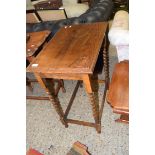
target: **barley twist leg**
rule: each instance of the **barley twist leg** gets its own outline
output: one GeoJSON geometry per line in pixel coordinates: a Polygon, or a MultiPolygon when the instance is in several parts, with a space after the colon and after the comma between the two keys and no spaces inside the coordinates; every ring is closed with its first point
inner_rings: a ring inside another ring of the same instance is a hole
{"type": "Polygon", "coordinates": [[[96,129],[98,133],[101,133],[101,124],[99,120],[99,104],[96,99],[95,94],[95,93],[92,88],[92,85],[89,75],[85,75],[83,78],[83,81],[85,85],[88,96],[90,100],[91,108],[92,106],[92,111],[96,126],[96,129]]]}
{"type": "Polygon", "coordinates": [[[105,35],[104,44],[103,53],[103,57],[104,69],[105,77],[107,88],[109,88],[109,80],[110,82],[109,75],[109,61],[108,48],[109,44],[108,40],[107,35],[105,35]]]}
{"type": "Polygon", "coordinates": [[[35,74],[36,77],[39,83],[45,90],[48,95],[49,99],[53,105],[56,111],[59,116],[62,123],[63,125],[64,123],[65,127],[68,127],[68,125],[66,121],[64,119],[64,113],[59,101],[56,95],[55,94],[54,86],[53,83],[51,83],[50,79],[44,80],[37,74],[35,74]]]}

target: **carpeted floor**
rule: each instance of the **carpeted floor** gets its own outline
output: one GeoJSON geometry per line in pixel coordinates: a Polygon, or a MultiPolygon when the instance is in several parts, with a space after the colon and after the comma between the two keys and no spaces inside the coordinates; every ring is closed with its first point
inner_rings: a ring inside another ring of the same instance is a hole
{"type": "MultiPolygon", "coordinates": [[[[117,123],[114,120],[120,116],[113,113],[111,108],[105,101],[104,108],[102,118],[102,129],[101,134],[98,134],[94,128],[81,126],[72,124],[69,124],[69,127],[67,128],[64,127],[59,120],[59,118],[53,107],[49,101],[27,100],[27,130],[26,128],[27,134],[27,138],[26,142],[27,146],[26,145],[27,151],[31,147],[46,155],[66,155],[72,146],[73,142],[79,141],[84,144],[88,147],[88,151],[93,155],[128,155],[129,146],[129,130],[128,132],[129,125],[125,124],[117,123]]],[[[68,117],[78,119],[89,121],[93,121],[92,113],[89,101],[85,92],[84,88],[79,88],[77,95],[75,99],[69,115],[68,117]]],[[[67,90],[65,94],[60,91],[59,98],[62,105],[64,110],[65,109],[69,100],[71,93],[75,86],[75,81],[64,81],[66,90],[67,90]]],[[[118,60],[117,59],[114,47],[110,46],[110,77],[112,72],[114,65],[118,60]]],[[[35,93],[42,94],[46,95],[39,85],[35,83],[34,91],[35,93]]],[[[99,92],[99,96],[100,102],[102,97],[104,88],[104,84],[100,84],[99,92]]],[[[30,94],[29,89],[27,89],[27,94],[30,94]]],[[[99,78],[103,77],[102,73],[99,78]]]]}

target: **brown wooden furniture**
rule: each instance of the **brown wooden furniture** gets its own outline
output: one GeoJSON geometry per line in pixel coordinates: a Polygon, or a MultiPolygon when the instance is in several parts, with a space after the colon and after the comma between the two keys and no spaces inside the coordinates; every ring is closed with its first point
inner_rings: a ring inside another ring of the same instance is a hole
{"type": "Polygon", "coordinates": [[[38,10],[36,11],[40,17],[42,22],[47,21],[53,21],[57,20],[66,19],[68,18],[66,12],[64,8],[59,8],[61,9],[50,9],[46,10],[48,9],[44,10],[45,9],[41,10],[38,10]]]}
{"type": "Polygon", "coordinates": [[[58,9],[63,5],[62,0],[44,0],[46,1],[39,2],[34,5],[34,6],[36,10],[49,9],[58,9]]]}
{"type": "Polygon", "coordinates": [[[111,84],[110,82],[109,90],[107,94],[107,100],[111,105],[113,108],[113,112],[116,113],[121,114],[121,115],[120,119],[115,120],[118,122],[124,122],[128,123],[129,121],[129,61],[123,61],[115,65],[114,71],[112,77],[111,84]]]}
{"type": "Polygon", "coordinates": [[[108,22],[101,22],[97,23],[89,24],[74,25],[66,27],[61,28],[56,34],[48,43],[45,48],[41,51],[34,61],[28,66],[27,71],[29,72],[33,72],[41,86],[45,89],[55,109],[60,117],[61,122],[68,128],[68,123],[80,124],[81,125],[88,126],[96,128],[97,132],[100,133],[101,131],[101,120],[106,91],[108,87],[109,77],[108,58],[108,54],[106,49],[107,45],[107,37],[106,33],[108,22]],[[71,108],[74,99],[79,86],[82,80],[85,86],[86,91],[90,99],[95,123],[81,121],[79,120],[68,119],[67,117],[71,108]],[[49,83],[47,78],[51,78],[71,80],[78,80],[78,81],[67,108],[64,114],[60,103],[58,97],[54,93],[53,84],[49,83]],[[95,91],[92,84],[92,77],[94,69],[102,43],[104,45],[103,54],[105,77],[105,89],[103,101],[99,110],[99,104],[96,100],[95,91]]]}
{"type": "Polygon", "coordinates": [[[42,22],[42,20],[36,10],[32,9],[33,10],[26,10],[26,23],[38,23],[42,22]]]}
{"type": "Polygon", "coordinates": [[[38,18],[38,16],[35,11],[27,13],[26,14],[26,23],[39,23],[40,22],[40,18],[38,18]]]}
{"type": "Polygon", "coordinates": [[[66,19],[68,18],[66,13],[65,9],[60,7],[61,8],[55,9],[40,9],[42,8],[35,10],[27,10],[26,13],[26,23],[38,23],[48,21],[53,21],[57,20],[66,19]]]}
{"type": "Polygon", "coordinates": [[[90,155],[90,153],[88,151],[88,147],[87,146],[83,144],[78,141],[76,141],[73,145],[71,149],[70,150],[66,155],[90,155]]]}
{"type": "Polygon", "coordinates": [[[33,32],[26,34],[29,35],[29,39],[26,44],[26,58],[30,63],[38,53],[43,47],[47,41],[46,40],[50,33],[50,31],[46,30],[45,31],[33,32]]]}
{"type": "MultiPolygon", "coordinates": [[[[27,38],[26,49],[26,59],[30,64],[36,56],[46,44],[47,42],[47,37],[49,36],[50,32],[51,31],[46,30],[45,31],[41,31],[37,32],[27,33],[27,35],[26,35],[28,39],[27,38]]],[[[62,91],[65,92],[65,90],[63,80],[59,80],[55,81],[58,82],[57,86],[55,90],[55,93],[58,94],[59,89],[62,88],[62,91]]],[[[31,83],[33,82],[37,82],[37,80],[36,79],[32,79],[26,78],[26,85],[29,86],[29,87],[32,92],[33,88],[31,83]]],[[[34,96],[27,96],[27,99],[34,99],[45,100],[49,100],[49,98],[48,97],[34,96]]],[[[54,83],[54,81],[52,80],[50,81],[54,83]]]]}

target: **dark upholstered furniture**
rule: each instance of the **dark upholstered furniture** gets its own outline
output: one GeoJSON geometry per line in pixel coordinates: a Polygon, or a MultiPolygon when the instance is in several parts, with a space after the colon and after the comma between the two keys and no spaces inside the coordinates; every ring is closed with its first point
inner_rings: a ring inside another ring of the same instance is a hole
{"type": "Polygon", "coordinates": [[[85,23],[90,23],[97,22],[108,21],[112,14],[113,10],[113,4],[112,0],[94,0],[93,3],[89,9],[83,14],[78,17],[76,17],[65,19],[60,20],[56,21],[50,21],[32,24],[27,24],[26,27],[26,31],[29,32],[33,32],[45,30],[49,30],[51,31],[51,35],[50,35],[49,39],[53,37],[53,36],[61,27],[71,25],[85,23]]]}

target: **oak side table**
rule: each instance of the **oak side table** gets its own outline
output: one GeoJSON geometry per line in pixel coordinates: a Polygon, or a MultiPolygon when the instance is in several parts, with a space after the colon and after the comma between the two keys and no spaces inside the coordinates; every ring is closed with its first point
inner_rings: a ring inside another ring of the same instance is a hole
{"type": "Polygon", "coordinates": [[[27,72],[33,72],[41,86],[45,89],[56,111],[59,116],[62,123],[68,128],[68,123],[72,123],[96,128],[97,132],[100,133],[101,131],[101,121],[103,106],[105,99],[106,92],[108,88],[109,78],[108,51],[107,53],[107,34],[108,22],[97,22],[99,23],[84,24],[68,26],[62,27],[48,43],[46,46],[37,56],[27,68],[27,72]],[[78,89],[82,81],[84,85],[87,93],[87,94],[90,99],[90,104],[92,108],[92,111],[95,122],[87,122],[79,120],[75,120],[67,118],[78,89]],[[77,84],[73,92],[72,96],[68,105],[64,113],[58,98],[54,93],[53,85],[49,82],[49,78],[60,79],[73,80],[77,80],[77,84]],[[95,66],[101,47],[103,47],[103,59],[104,63],[105,83],[105,89],[103,95],[103,100],[101,105],[99,108],[99,104],[96,100],[95,91],[92,86],[93,82],[92,78],[95,66]]]}

